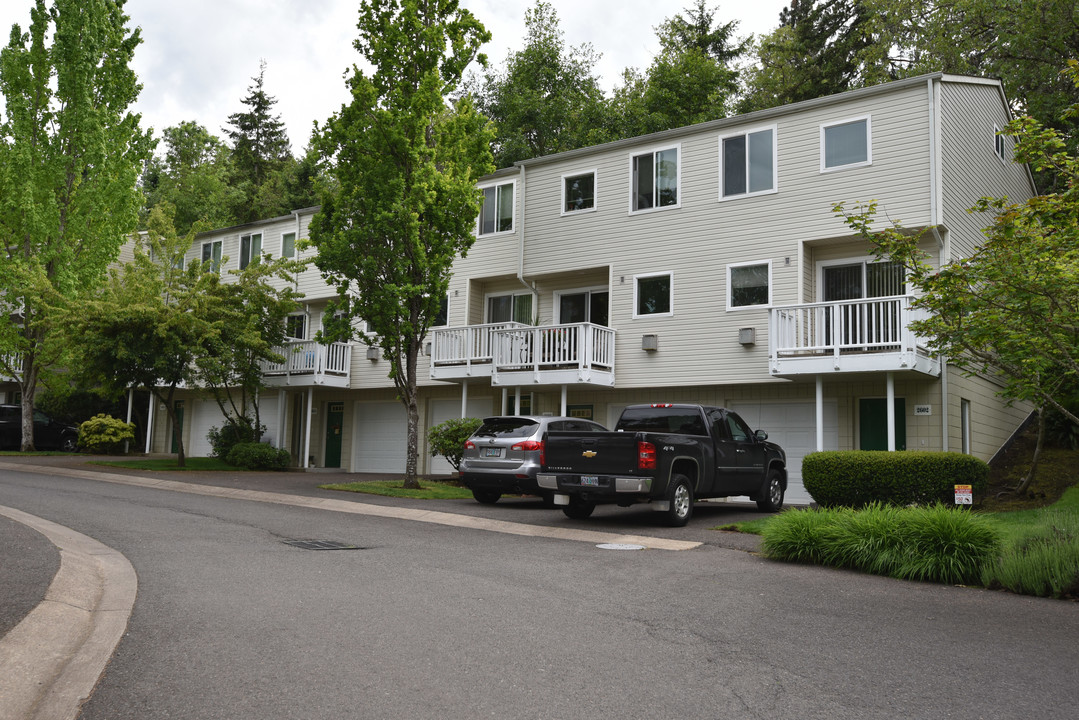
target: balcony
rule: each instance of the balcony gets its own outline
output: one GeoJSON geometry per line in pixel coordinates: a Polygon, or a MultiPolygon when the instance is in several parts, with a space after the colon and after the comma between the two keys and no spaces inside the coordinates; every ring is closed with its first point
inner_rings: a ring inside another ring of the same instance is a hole
{"type": "Polygon", "coordinates": [[[263,368],[264,380],[269,387],[286,386],[302,386],[323,385],[331,387],[348,387],[350,380],[351,345],[344,343],[335,343],[324,345],[312,340],[306,341],[291,341],[274,350],[285,357],[285,361],[281,363],[264,363],[263,368]]]}
{"type": "Polygon", "coordinates": [[[489,377],[493,386],[511,386],[545,384],[588,384],[609,387],[614,386],[614,348],[615,330],[590,323],[531,326],[511,322],[505,323],[436,329],[432,331],[431,364],[431,377],[438,380],[459,381],[479,377],[489,377]]]}
{"type": "Polygon", "coordinates": [[[911,307],[912,296],[895,296],[882,298],[816,303],[770,309],[769,363],[771,375],[779,377],[826,374],[901,371],[910,371],[939,377],[941,369],[939,359],[930,353],[923,338],[916,336],[909,328],[910,323],[925,317],[925,312],[911,307]]]}

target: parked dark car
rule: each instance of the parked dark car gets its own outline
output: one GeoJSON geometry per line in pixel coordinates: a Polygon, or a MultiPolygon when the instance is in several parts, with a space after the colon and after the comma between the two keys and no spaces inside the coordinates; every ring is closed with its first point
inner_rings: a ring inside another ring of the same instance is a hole
{"type": "MultiPolygon", "coordinates": [[[[76,451],[78,441],[78,427],[55,420],[41,410],[34,410],[34,445],[37,450],[60,450],[70,452],[76,451]]],[[[17,450],[21,448],[22,428],[22,409],[20,405],[0,405],[0,450],[17,450]]]]}
{"type": "Polygon", "coordinates": [[[459,469],[462,482],[470,489],[478,503],[493,504],[504,494],[522,494],[539,495],[548,500],[553,493],[538,490],[536,475],[543,462],[543,436],[549,430],[583,432],[606,431],[603,426],[590,420],[561,416],[495,416],[485,418],[482,425],[466,442],[459,469]]]}

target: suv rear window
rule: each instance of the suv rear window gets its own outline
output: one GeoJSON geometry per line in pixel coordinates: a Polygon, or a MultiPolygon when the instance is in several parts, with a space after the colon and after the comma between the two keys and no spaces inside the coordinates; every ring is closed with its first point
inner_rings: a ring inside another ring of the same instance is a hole
{"type": "Polygon", "coordinates": [[[21,412],[19,408],[13,407],[0,407],[0,420],[8,421],[15,420],[19,420],[21,416],[21,412]]]}
{"type": "Polygon", "coordinates": [[[696,435],[706,435],[705,427],[698,411],[686,409],[680,412],[677,408],[653,407],[628,408],[623,412],[616,429],[632,432],[642,431],[696,435]]]}
{"type": "Polygon", "coordinates": [[[475,436],[488,437],[510,438],[517,437],[527,437],[533,434],[538,425],[536,421],[525,418],[497,418],[486,420],[476,432],[475,436]]]}

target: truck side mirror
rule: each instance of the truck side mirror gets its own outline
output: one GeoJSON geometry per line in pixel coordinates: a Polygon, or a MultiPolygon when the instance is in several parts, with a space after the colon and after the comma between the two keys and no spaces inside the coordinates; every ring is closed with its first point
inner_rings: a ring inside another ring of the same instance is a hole
{"type": "Polygon", "coordinates": [[[767,440],[768,436],[767,432],[763,430],[758,429],[755,434],[756,439],[759,441],[763,441],[767,440]]]}

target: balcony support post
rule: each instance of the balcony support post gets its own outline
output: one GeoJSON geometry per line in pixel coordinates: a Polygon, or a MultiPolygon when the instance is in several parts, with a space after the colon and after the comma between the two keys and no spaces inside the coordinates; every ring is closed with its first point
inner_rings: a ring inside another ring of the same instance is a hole
{"type": "Polygon", "coordinates": [[[462,381],[461,404],[460,417],[464,419],[467,415],[468,389],[468,381],[462,381]]]}
{"type": "Polygon", "coordinates": [[[886,407],[888,446],[887,448],[890,453],[896,451],[896,430],[895,415],[894,411],[895,407],[895,395],[894,372],[886,372],[887,398],[886,407]]]}
{"type": "Polygon", "coordinates": [[[561,387],[561,406],[560,415],[565,416],[567,412],[567,385],[563,384],[561,387]]]}
{"type": "Polygon", "coordinates": [[[152,388],[149,394],[149,403],[147,411],[147,423],[146,434],[145,451],[148,455],[151,451],[153,434],[154,411],[156,400],[154,393],[153,394],[152,388]]]}
{"type": "Polygon", "coordinates": [[[817,451],[824,451],[824,423],[823,400],[823,375],[817,374],[815,380],[816,389],[815,394],[816,402],[815,406],[816,416],[815,420],[816,426],[816,447],[817,451]]]}
{"type": "Polygon", "coordinates": [[[515,410],[514,415],[520,416],[522,414],[521,409],[521,389],[520,385],[515,387],[515,410]]]}
{"type": "Polygon", "coordinates": [[[310,466],[311,426],[312,422],[313,404],[313,387],[309,387],[307,397],[307,409],[305,427],[304,449],[302,467],[307,470],[310,466]]]}

